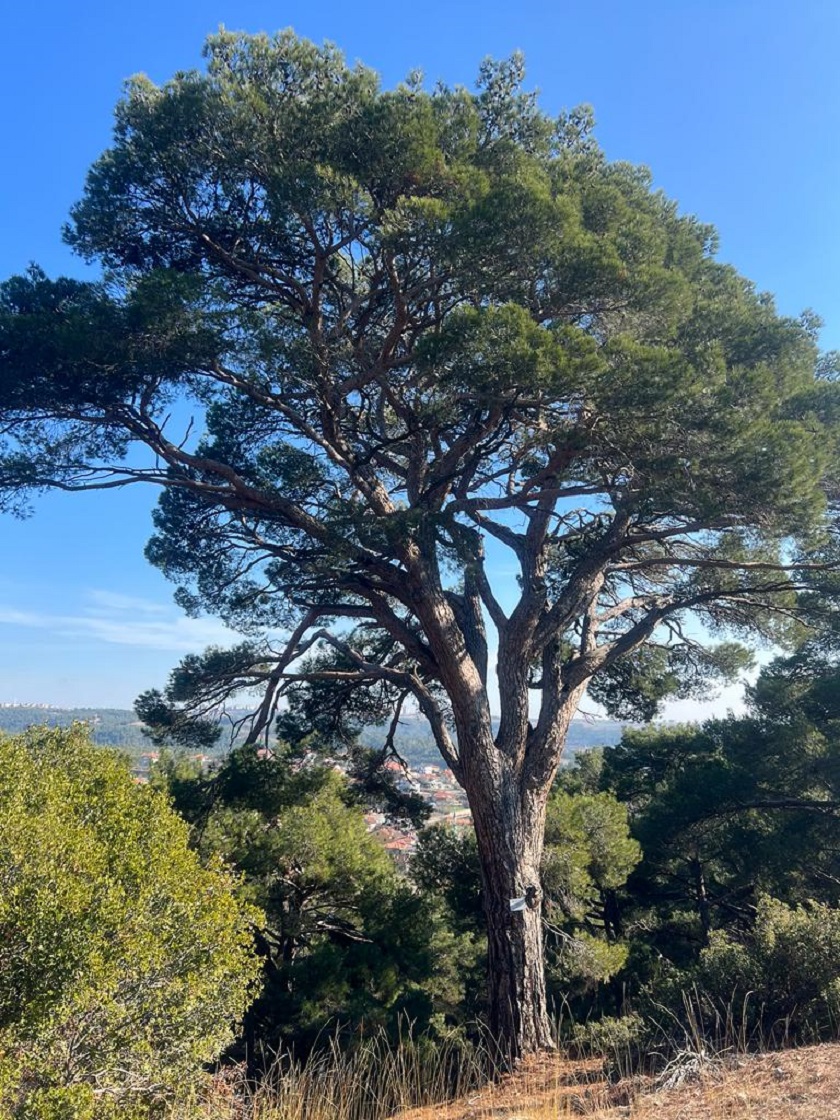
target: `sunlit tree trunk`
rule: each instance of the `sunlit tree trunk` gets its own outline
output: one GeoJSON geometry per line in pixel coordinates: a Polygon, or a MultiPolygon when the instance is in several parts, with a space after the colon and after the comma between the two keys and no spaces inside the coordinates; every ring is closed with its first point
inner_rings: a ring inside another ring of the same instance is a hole
{"type": "Polygon", "coordinates": [[[489,1027],[507,1059],[515,1060],[525,1054],[555,1047],[547,1007],[544,965],[540,868],[542,855],[546,806],[550,782],[534,789],[525,787],[517,767],[494,746],[487,745],[484,750],[466,750],[473,764],[465,769],[464,783],[473,814],[480,861],[488,942],[489,1027]]]}

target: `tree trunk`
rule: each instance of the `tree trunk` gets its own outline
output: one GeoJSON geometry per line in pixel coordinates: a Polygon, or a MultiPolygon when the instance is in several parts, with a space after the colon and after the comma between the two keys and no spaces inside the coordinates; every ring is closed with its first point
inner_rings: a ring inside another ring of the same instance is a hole
{"type": "Polygon", "coordinates": [[[703,946],[708,946],[711,929],[711,909],[708,898],[706,887],[704,868],[698,852],[690,861],[690,866],[695,888],[695,901],[701,924],[703,946]]]}
{"type": "Polygon", "coordinates": [[[507,761],[496,756],[492,785],[496,787],[490,796],[486,772],[483,781],[467,781],[467,793],[473,813],[480,861],[488,942],[488,975],[490,1030],[501,1049],[504,1059],[511,1062],[528,1053],[555,1047],[547,1011],[542,928],[542,895],[539,872],[543,846],[545,811],[548,790],[522,791],[507,761]]]}
{"type": "Polygon", "coordinates": [[[602,918],[606,937],[608,941],[613,942],[620,940],[623,935],[623,920],[617,891],[612,889],[601,890],[602,908],[602,918]]]}

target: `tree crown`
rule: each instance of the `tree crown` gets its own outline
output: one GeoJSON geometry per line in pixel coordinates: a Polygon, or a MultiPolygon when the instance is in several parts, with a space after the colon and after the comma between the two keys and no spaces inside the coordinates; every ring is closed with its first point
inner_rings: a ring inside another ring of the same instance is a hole
{"type": "MultiPolygon", "coordinates": [[[[101,284],[50,280],[38,271],[4,284],[0,305],[0,405],[9,435],[0,476],[15,501],[26,487],[85,488],[151,480],[164,488],[148,557],[181,585],[178,597],[189,610],[211,609],[254,636],[238,650],[197,661],[174,682],[171,698],[187,701],[255,681],[269,690],[257,724],[263,728],[281,693],[303,688],[345,702],[358,684],[390,710],[408,696],[424,711],[450,764],[461,762],[447,722],[455,696],[479,696],[485,724],[492,648],[499,648],[502,750],[556,757],[558,715],[588,684],[614,712],[649,714],[668,692],[690,693],[744,663],[732,645],[704,651],[691,617],[709,631],[791,638],[798,593],[832,547],[826,487],[836,443],[837,387],[818,365],[813,317],[780,318],[770,299],[714,257],[715,234],[653,189],[646,170],[607,161],[594,142],[586,110],[549,118],[522,88],[522,59],[483,65],[477,92],[407,83],[383,92],[373,72],[284,32],[274,38],[221,33],[207,42],[207,73],[182,73],[162,87],[137,77],[118,106],[113,146],[95,163],[66,233],[69,244],[107,269],[101,284]],[[520,594],[512,607],[494,577],[504,551],[515,566],[520,594]],[[181,399],[192,399],[199,422],[177,426],[181,399]],[[290,637],[281,649],[257,635],[280,628],[290,637]],[[140,464],[131,445],[150,448],[155,458],[140,464]],[[529,693],[541,713],[529,727],[529,693]]],[[[452,710],[461,739],[470,721],[464,710],[452,710]]]]}

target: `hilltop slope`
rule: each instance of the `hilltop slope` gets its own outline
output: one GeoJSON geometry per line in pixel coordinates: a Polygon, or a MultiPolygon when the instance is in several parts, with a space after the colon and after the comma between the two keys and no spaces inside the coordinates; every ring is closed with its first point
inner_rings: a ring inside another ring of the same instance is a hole
{"type": "Polygon", "coordinates": [[[825,1120],[840,1115],[840,1043],[765,1054],[707,1061],[701,1074],[692,1076],[689,1062],[685,1065],[686,1080],[671,1089],[659,1088],[650,1079],[636,1078],[608,1085],[598,1061],[575,1062],[545,1057],[532,1059],[501,1082],[448,1105],[413,1110],[399,1114],[395,1120],[544,1120],[581,1114],[596,1120],[616,1120],[627,1117],[637,1120],[825,1120]]]}

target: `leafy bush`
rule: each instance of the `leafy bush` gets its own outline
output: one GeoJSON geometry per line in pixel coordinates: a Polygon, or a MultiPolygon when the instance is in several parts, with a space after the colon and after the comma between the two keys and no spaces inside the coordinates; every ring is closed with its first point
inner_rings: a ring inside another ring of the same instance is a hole
{"type": "Polygon", "coordinates": [[[195,1088],[203,1064],[215,1059],[232,1037],[232,1027],[245,1011],[258,970],[250,929],[257,912],[235,901],[231,880],[218,863],[203,868],[187,844],[188,830],[159,792],[133,783],[125,763],[115,754],[92,747],[81,725],[68,729],[37,728],[14,738],[0,738],[0,1115],[28,1120],[71,1120],[152,1115],[171,1099],[195,1088]]]}
{"type": "Polygon", "coordinates": [[[596,1020],[572,1024],[571,1043],[574,1049],[585,1055],[596,1055],[618,1063],[627,1056],[635,1053],[641,1045],[646,1036],[647,1026],[640,1016],[632,1013],[617,1017],[605,1016],[596,1020]]]}
{"type": "Polygon", "coordinates": [[[759,901],[755,924],[748,937],[739,940],[729,934],[713,933],[710,946],[701,952],[699,976],[701,990],[722,1004],[727,1002],[742,1006],[746,1026],[768,1038],[782,1034],[802,1039],[815,1039],[835,1033],[840,1013],[840,910],[821,903],[791,907],[765,895],[759,901]]]}

